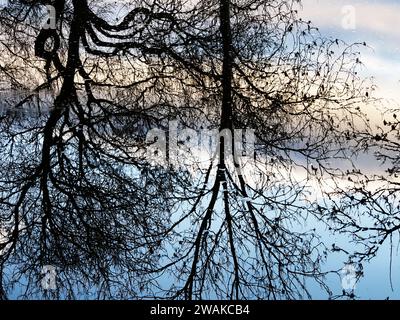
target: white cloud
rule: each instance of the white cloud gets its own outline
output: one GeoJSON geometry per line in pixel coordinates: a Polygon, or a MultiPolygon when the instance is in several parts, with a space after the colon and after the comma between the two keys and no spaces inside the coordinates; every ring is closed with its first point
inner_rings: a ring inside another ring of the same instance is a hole
{"type": "Polygon", "coordinates": [[[400,60],[398,61],[394,59],[386,59],[376,54],[364,54],[362,57],[362,61],[365,67],[365,71],[369,74],[373,74],[375,78],[375,82],[378,87],[378,95],[387,99],[392,99],[400,102],[400,60]]]}
{"type": "Polygon", "coordinates": [[[400,101],[400,28],[398,25],[400,21],[400,3],[390,2],[386,1],[374,2],[366,0],[337,0],[333,1],[323,0],[302,0],[303,10],[299,12],[300,16],[306,20],[310,20],[325,33],[328,32],[329,35],[344,39],[350,42],[357,42],[366,41],[368,45],[373,50],[363,50],[362,55],[362,61],[366,67],[363,73],[364,76],[374,76],[379,89],[377,93],[379,96],[400,101]],[[355,10],[355,29],[351,30],[345,29],[342,24],[344,17],[343,8],[346,6],[353,6],[355,10]]]}
{"type": "Polygon", "coordinates": [[[306,19],[310,19],[318,26],[324,27],[341,28],[345,32],[349,32],[343,28],[342,23],[344,16],[342,9],[346,6],[354,6],[355,12],[356,30],[362,29],[363,31],[367,31],[377,33],[383,36],[391,36],[400,39],[400,29],[398,25],[400,13],[400,4],[392,3],[374,3],[366,1],[344,0],[327,1],[319,0],[303,0],[303,9],[300,15],[306,19]]]}

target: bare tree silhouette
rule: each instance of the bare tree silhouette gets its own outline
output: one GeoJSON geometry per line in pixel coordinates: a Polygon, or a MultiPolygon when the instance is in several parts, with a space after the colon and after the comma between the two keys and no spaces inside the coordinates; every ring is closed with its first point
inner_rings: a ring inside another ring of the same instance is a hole
{"type": "Polygon", "coordinates": [[[332,229],[349,235],[358,249],[350,253],[350,260],[359,263],[369,261],[375,257],[384,243],[388,243],[390,247],[390,283],[392,276],[393,245],[398,242],[398,231],[400,227],[398,219],[399,210],[398,187],[399,161],[399,147],[398,142],[399,132],[398,109],[387,108],[382,114],[378,114],[377,119],[381,119],[381,122],[367,129],[359,130],[356,135],[354,141],[358,148],[366,151],[372,161],[376,159],[375,167],[349,173],[348,179],[353,182],[351,188],[338,188],[330,195],[329,200],[333,209],[324,211],[324,216],[330,220],[332,229]]]}
{"type": "Polygon", "coordinates": [[[303,226],[309,216],[317,216],[309,190],[324,179],[341,179],[345,173],[338,168],[336,161],[349,161],[353,151],[349,139],[358,123],[367,123],[358,105],[366,99],[367,85],[356,76],[359,63],[357,45],[347,45],[340,40],[323,38],[312,24],[297,18],[297,1],[160,1],[128,1],[110,4],[105,1],[14,1],[1,12],[1,27],[6,35],[1,41],[1,50],[11,61],[1,69],[1,76],[9,83],[29,88],[30,94],[10,103],[15,108],[49,110],[27,118],[8,115],[1,120],[1,142],[0,216],[3,238],[0,243],[1,289],[2,297],[23,286],[23,297],[155,298],[196,299],[209,298],[238,299],[247,298],[290,299],[310,297],[306,284],[311,278],[329,293],[320,264],[328,252],[315,229],[303,226]],[[256,157],[245,162],[236,149],[228,146],[228,137],[222,135],[214,157],[209,157],[205,170],[201,161],[187,153],[179,161],[191,163],[188,168],[156,164],[145,155],[153,143],[146,141],[146,135],[152,127],[167,130],[170,122],[176,119],[181,127],[199,130],[204,123],[220,132],[249,128],[255,130],[256,157]],[[40,286],[44,265],[56,266],[58,272],[57,290],[49,293],[40,286]],[[56,7],[57,29],[38,27],[45,5],[56,7]]]}

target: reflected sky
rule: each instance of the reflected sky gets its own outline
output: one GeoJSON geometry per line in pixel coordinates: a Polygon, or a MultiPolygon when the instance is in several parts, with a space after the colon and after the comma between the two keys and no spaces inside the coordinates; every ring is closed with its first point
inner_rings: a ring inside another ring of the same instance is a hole
{"type": "MultiPolygon", "coordinates": [[[[354,42],[367,43],[367,48],[361,48],[362,56],[361,60],[365,67],[362,75],[374,78],[378,88],[375,95],[387,100],[381,103],[394,108],[399,106],[400,98],[400,2],[396,0],[382,0],[378,1],[366,0],[303,0],[303,10],[299,13],[306,21],[311,20],[320,30],[322,34],[335,38],[339,38],[350,43],[354,42]],[[354,18],[354,25],[349,24],[349,19],[354,18]]],[[[378,254],[370,263],[364,266],[364,278],[358,283],[355,294],[362,299],[400,299],[400,264],[399,239],[394,237],[391,251],[390,241],[385,242],[378,254]],[[391,263],[391,254],[393,258],[391,263]]],[[[344,262],[345,256],[333,253],[328,260],[327,268],[332,267],[334,268],[344,262]]],[[[338,236],[333,237],[328,234],[324,235],[328,241],[337,243],[351,249],[353,244],[348,243],[348,239],[338,236]]],[[[334,292],[340,292],[341,288],[340,281],[337,277],[332,277],[329,281],[334,292]]],[[[314,298],[325,298],[320,296],[316,287],[314,291],[314,298]]]]}
{"type": "Polygon", "coordinates": [[[310,20],[320,29],[323,34],[342,39],[351,42],[367,42],[368,48],[362,49],[362,61],[365,67],[365,75],[375,77],[376,83],[379,87],[379,94],[387,98],[395,99],[397,104],[400,100],[400,28],[399,24],[400,10],[400,2],[392,0],[382,0],[378,1],[366,0],[337,0],[333,1],[323,0],[303,0],[303,10],[299,13],[305,19],[310,20]],[[351,19],[352,10],[354,10],[354,27],[347,22],[351,19]]]}
{"type": "MultiPolygon", "coordinates": [[[[362,75],[375,77],[375,81],[379,88],[376,95],[387,99],[391,107],[396,107],[400,100],[400,29],[398,25],[400,18],[400,1],[334,0],[303,0],[303,9],[299,14],[306,20],[310,20],[320,28],[322,34],[335,38],[339,38],[351,42],[367,43],[367,47],[362,46],[362,61],[365,67],[362,75]],[[354,18],[354,27],[350,27],[343,21],[354,18]]],[[[378,256],[374,258],[370,264],[364,266],[364,272],[365,276],[358,285],[355,292],[358,297],[364,299],[384,299],[388,297],[392,299],[400,299],[400,259],[398,249],[398,238],[393,238],[393,247],[388,240],[380,250],[378,256]]],[[[320,234],[326,241],[327,248],[333,243],[352,252],[354,248],[347,238],[331,234],[326,230],[320,234]]],[[[337,269],[344,265],[347,257],[343,254],[331,253],[325,268],[326,270],[337,269]]],[[[341,292],[341,281],[337,276],[333,276],[328,279],[331,289],[337,294],[341,292]]],[[[326,298],[318,288],[311,288],[314,298],[326,298]]],[[[371,167],[378,164],[370,158],[364,162],[371,161],[371,167]]],[[[310,226],[317,222],[311,220],[306,222],[310,226]]]]}

